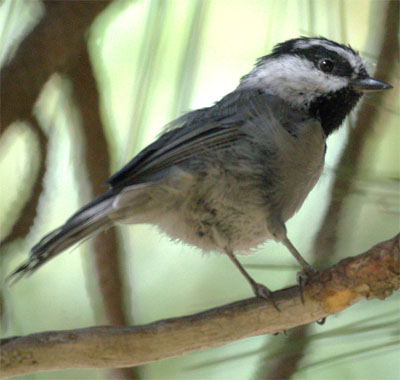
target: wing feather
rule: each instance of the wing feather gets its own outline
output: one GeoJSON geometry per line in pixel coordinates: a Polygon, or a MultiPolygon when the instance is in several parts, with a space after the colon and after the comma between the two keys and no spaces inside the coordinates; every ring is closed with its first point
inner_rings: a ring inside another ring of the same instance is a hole
{"type": "MultiPolygon", "coordinates": [[[[208,150],[222,150],[232,146],[237,141],[247,135],[249,129],[268,128],[271,123],[279,124],[286,128],[274,115],[283,115],[292,117],[292,113],[287,114],[288,106],[275,96],[254,91],[237,91],[228,95],[212,107],[201,109],[182,116],[171,124],[172,128],[164,133],[155,141],[137,155],[124,167],[110,178],[107,182],[115,189],[123,187],[153,181],[157,173],[184,162],[208,150]]],[[[293,126],[297,123],[287,123],[293,126]]]]}
{"type": "Polygon", "coordinates": [[[169,131],[144,150],[123,168],[115,174],[107,181],[112,187],[116,187],[136,184],[144,181],[152,175],[156,173],[183,162],[193,157],[206,150],[219,149],[224,149],[237,140],[243,135],[238,125],[221,126],[213,122],[204,126],[189,131],[185,134],[179,136],[179,129],[169,131]],[[178,132],[176,139],[173,132],[178,132]]]}

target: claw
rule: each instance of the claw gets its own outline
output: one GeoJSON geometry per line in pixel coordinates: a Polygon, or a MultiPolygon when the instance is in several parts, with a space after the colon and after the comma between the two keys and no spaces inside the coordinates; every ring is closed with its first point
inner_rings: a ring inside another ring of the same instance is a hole
{"type": "Polygon", "coordinates": [[[320,325],[324,325],[326,320],[326,317],[322,318],[321,319],[316,321],[316,323],[320,325]]]}
{"type": "Polygon", "coordinates": [[[302,266],[302,271],[299,273],[303,273],[304,276],[308,278],[307,279],[311,277],[317,273],[319,271],[315,269],[310,265],[308,265],[303,267],[302,266]]]}
{"type": "Polygon", "coordinates": [[[255,282],[252,285],[253,291],[257,298],[263,298],[266,300],[270,301],[276,310],[279,312],[281,311],[278,307],[274,299],[273,294],[267,287],[259,283],[255,282]]]}
{"type": "Polygon", "coordinates": [[[303,288],[304,284],[306,284],[310,278],[318,272],[318,271],[311,267],[312,266],[306,266],[308,267],[303,267],[302,271],[297,273],[297,281],[299,288],[301,301],[303,305],[305,303],[304,299],[303,288]]]}
{"type": "Polygon", "coordinates": [[[279,331],[273,334],[275,336],[277,336],[282,333],[283,335],[287,336],[288,334],[287,335],[287,330],[282,330],[280,331],[279,331]]]}

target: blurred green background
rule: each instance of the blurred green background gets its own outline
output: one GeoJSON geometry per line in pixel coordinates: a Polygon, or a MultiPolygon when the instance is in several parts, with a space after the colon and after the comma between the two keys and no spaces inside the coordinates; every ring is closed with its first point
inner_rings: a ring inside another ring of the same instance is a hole
{"type": "MultiPolygon", "coordinates": [[[[235,88],[241,76],[249,71],[257,58],[268,53],[276,43],[302,35],[326,37],[342,43],[350,43],[365,59],[370,73],[374,72],[382,41],[388,1],[346,0],[146,0],[148,1],[115,1],[96,19],[87,36],[90,54],[100,93],[102,118],[111,158],[111,171],[117,170],[158,135],[165,124],[187,111],[210,105],[235,88]]],[[[126,312],[131,323],[142,324],[161,319],[184,315],[252,296],[249,286],[226,257],[215,254],[204,255],[198,250],[170,240],[150,225],[118,227],[118,237],[123,244],[120,266],[126,312]]],[[[379,115],[363,147],[358,172],[340,215],[335,256],[322,262],[321,266],[327,266],[341,258],[357,254],[399,232],[400,134],[399,71],[390,83],[395,87],[379,106],[379,115]]],[[[291,376],[295,379],[400,379],[399,342],[399,294],[382,301],[365,301],[328,319],[324,326],[313,325],[305,338],[308,344],[298,368],[291,376]]],[[[47,169],[37,215],[26,237],[13,240],[1,248],[1,274],[3,278],[17,265],[26,258],[30,248],[46,233],[60,224],[91,197],[91,187],[81,158],[86,143],[82,139],[81,118],[75,107],[68,76],[53,75],[46,84],[35,107],[35,114],[48,140],[47,169]]],[[[31,277],[3,290],[2,336],[21,335],[48,330],[70,329],[107,323],[95,278],[91,242],[87,241],[50,262],[31,277]]],[[[239,341],[220,347],[146,365],[138,369],[141,377],[147,379],[236,379],[268,378],[269,372],[284,350],[288,350],[285,336],[260,336],[239,341]]],[[[0,237],[7,236],[29,197],[39,165],[40,151],[37,139],[23,119],[7,127],[0,140],[0,237]]],[[[357,118],[356,110],[342,129],[329,139],[325,172],[300,211],[287,225],[290,238],[305,257],[311,261],[313,242],[326,212],[339,157],[357,118]]],[[[39,1],[5,0],[0,7],[0,60],[5,66],[23,37],[46,13],[39,1]]],[[[269,241],[251,256],[239,258],[256,279],[272,289],[277,289],[294,283],[298,269],[290,254],[280,245],[269,241]]],[[[20,379],[102,379],[109,374],[99,370],[67,370],[27,375],[20,379]]],[[[294,345],[291,352],[302,349],[294,345]]]]}

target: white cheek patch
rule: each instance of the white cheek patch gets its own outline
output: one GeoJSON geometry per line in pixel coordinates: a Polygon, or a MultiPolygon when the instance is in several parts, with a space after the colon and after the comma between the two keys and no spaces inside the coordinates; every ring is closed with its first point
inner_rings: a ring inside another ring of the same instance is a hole
{"type": "Polygon", "coordinates": [[[312,62],[303,57],[286,55],[281,57],[269,59],[259,64],[246,76],[241,81],[239,88],[259,88],[276,95],[296,106],[307,106],[311,101],[320,96],[340,89],[348,85],[348,80],[343,77],[339,77],[326,74],[316,68],[312,62]]]}

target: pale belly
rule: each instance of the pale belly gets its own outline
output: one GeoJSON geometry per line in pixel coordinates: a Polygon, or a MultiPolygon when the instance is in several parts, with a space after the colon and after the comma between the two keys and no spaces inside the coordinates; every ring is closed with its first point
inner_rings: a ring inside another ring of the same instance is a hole
{"type": "Polygon", "coordinates": [[[195,203],[184,205],[160,218],[158,226],[172,238],[197,247],[205,251],[219,251],[223,252],[227,249],[230,249],[237,253],[249,254],[251,249],[257,247],[271,237],[267,227],[267,212],[259,207],[251,207],[247,206],[245,210],[240,206],[245,204],[241,203],[239,198],[234,205],[229,199],[221,200],[216,203],[214,198],[211,208],[207,205],[195,203]]]}

